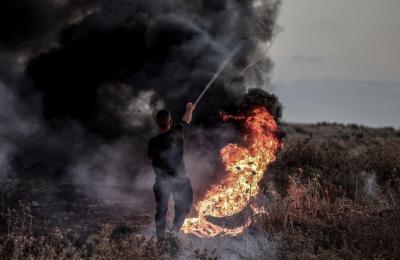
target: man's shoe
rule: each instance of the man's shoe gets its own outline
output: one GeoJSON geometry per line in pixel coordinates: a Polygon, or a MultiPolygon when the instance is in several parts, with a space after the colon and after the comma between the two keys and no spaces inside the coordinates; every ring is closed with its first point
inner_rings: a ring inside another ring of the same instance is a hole
{"type": "Polygon", "coordinates": [[[173,231],[170,231],[166,233],[166,241],[168,244],[169,250],[172,252],[178,252],[179,250],[179,244],[178,233],[177,233],[173,231]]]}

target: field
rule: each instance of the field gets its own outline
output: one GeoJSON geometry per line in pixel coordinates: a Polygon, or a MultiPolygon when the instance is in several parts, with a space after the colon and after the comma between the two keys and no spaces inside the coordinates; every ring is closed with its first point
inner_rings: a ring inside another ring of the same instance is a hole
{"type": "MultiPolygon", "coordinates": [[[[315,125],[285,124],[281,126],[288,134],[284,141],[285,146],[261,183],[260,200],[268,214],[253,215],[254,222],[244,234],[234,238],[201,239],[182,234],[178,240],[171,238],[162,243],[157,243],[152,235],[152,212],[133,210],[117,204],[103,204],[87,197],[71,183],[61,178],[56,181],[46,176],[36,177],[37,173],[48,170],[51,166],[39,163],[33,164],[25,163],[22,158],[17,158],[13,165],[26,173],[23,178],[21,174],[11,175],[1,180],[0,259],[78,259],[82,258],[101,259],[316,259],[400,259],[400,131],[390,128],[375,129],[354,125],[320,123],[315,125]]],[[[124,190],[130,195],[136,191],[124,190]]]]}

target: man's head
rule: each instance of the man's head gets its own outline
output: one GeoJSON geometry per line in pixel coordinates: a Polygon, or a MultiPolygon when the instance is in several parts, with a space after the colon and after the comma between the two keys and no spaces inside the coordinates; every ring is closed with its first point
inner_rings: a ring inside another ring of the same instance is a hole
{"type": "Polygon", "coordinates": [[[171,115],[169,111],[165,109],[161,109],[163,110],[159,110],[156,115],[156,122],[160,129],[163,130],[169,130],[172,124],[172,122],[171,115]]]}

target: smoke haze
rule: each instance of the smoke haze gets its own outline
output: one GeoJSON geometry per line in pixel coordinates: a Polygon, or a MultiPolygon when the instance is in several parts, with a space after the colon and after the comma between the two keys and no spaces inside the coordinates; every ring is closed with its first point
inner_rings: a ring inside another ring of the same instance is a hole
{"type": "Polygon", "coordinates": [[[0,165],[3,177],[10,170],[9,166],[15,155],[29,161],[45,161],[59,166],[61,173],[72,177],[77,184],[91,184],[89,194],[105,198],[109,192],[104,188],[133,183],[134,187],[145,189],[151,182],[147,176],[153,176],[146,155],[147,141],[156,131],[152,118],[158,109],[165,107],[171,110],[175,121],[179,121],[187,102],[195,100],[229,51],[240,41],[246,40],[244,46],[199,104],[195,111],[193,123],[197,130],[191,134],[190,140],[196,140],[188,147],[186,160],[189,174],[200,181],[216,170],[218,151],[225,143],[234,139],[237,134],[233,126],[221,126],[218,122],[218,111],[223,110],[235,112],[239,101],[250,87],[265,87],[268,81],[273,63],[262,52],[262,48],[273,36],[280,2],[275,0],[255,1],[212,1],[206,0],[190,1],[170,0],[166,1],[92,0],[85,1],[69,0],[15,1],[7,0],[0,2],[0,104],[1,136],[0,165]],[[241,76],[239,72],[255,58],[259,59],[258,63],[241,76]]]}

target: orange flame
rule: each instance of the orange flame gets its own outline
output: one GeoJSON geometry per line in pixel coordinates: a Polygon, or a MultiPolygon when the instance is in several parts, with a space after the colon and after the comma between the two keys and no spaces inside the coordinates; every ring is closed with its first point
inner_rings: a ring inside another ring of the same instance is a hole
{"type": "MultiPolygon", "coordinates": [[[[225,217],[234,215],[240,212],[250,203],[250,199],[256,196],[259,192],[258,182],[262,179],[264,173],[268,167],[276,158],[275,154],[281,146],[281,141],[275,136],[278,130],[277,123],[272,116],[263,105],[252,109],[248,115],[233,116],[226,114],[221,114],[224,121],[232,119],[242,122],[245,130],[244,141],[245,146],[240,146],[236,144],[229,144],[220,150],[220,152],[226,173],[226,177],[220,184],[212,186],[210,190],[206,193],[203,199],[199,201],[195,207],[198,216],[195,218],[186,218],[181,230],[184,233],[191,233],[201,237],[212,237],[218,235],[228,235],[233,236],[242,233],[251,223],[250,217],[244,225],[234,228],[225,228],[214,224],[206,220],[206,216],[219,217],[225,217]]],[[[252,206],[253,210],[257,211],[256,207],[252,206]]]]}

